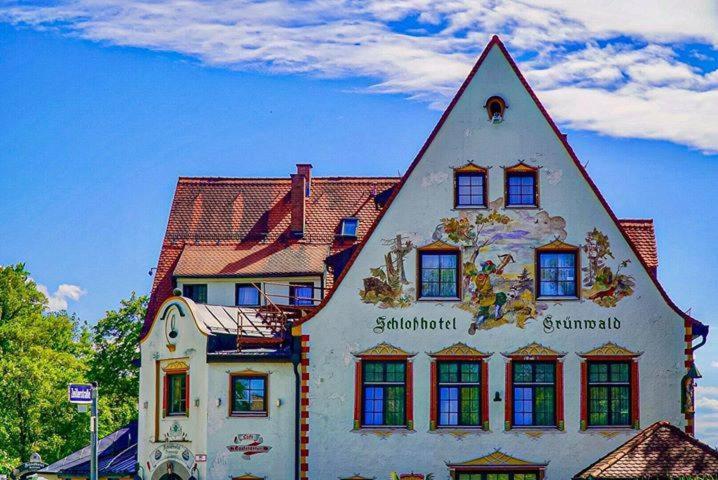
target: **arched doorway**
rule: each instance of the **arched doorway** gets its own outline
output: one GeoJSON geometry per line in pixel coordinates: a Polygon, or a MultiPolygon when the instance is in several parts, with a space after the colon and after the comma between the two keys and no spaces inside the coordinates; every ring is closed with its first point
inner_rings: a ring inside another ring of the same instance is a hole
{"type": "Polygon", "coordinates": [[[191,474],[185,465],[175,460],[169,460],[158,465],[151,476],[151,480],[188,480],[191,478],[191,474]]]}
{"type": "Polygon", "coordinates": [[[159,480],[184,480],[180,476],[174,473],[166,473],[160,477],[159,480]]]}

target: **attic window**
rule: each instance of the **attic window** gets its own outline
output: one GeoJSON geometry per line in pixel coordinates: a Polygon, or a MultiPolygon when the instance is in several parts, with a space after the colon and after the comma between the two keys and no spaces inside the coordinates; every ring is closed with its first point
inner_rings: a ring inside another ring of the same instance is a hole
{"type": "Polygon", "coordinates": [[[487,111],[488,119],[493,123],[500,123],[503,121],[506,108],[508,108],[505,102],[500,96],[494,96],[489,98],[486,102],[485,107],[487,111]]]}
{"type": "Polygon", "coordinates": [[[352,237],[357,238],[358,222],[358,218],[344,218],[341,222],[340,236],[345,237],[352,237]]]}

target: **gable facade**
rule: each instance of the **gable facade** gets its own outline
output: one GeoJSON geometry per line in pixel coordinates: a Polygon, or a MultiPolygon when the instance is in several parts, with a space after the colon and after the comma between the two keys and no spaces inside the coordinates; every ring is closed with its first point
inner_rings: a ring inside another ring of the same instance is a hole
{"type": "Polygon", "coordinates": [[[302,435],[304,478],[389,477],[391,472],[419,472],[445,478],[448,464],[460,466],[467,458],[482,458],[497,449],[532,466],[528,470],[546,478],[566,479],[631,437],[640,427],[662,419],[686,428],[681,402],[681,384],[686,372],[686,318],[674,307],[624,234],[616,220],[529,89],[498,39],[494,39],[405,177],[323,306],[293,330],[303,340],[307,387],[303,394],[307,434],[302,435]],[[442,383],[433,354],[460,344],[486,355],[465,355],[458,358],[473,372],[469,400],[451,401],[451,382],[442,383]],[[465,417],[477,420],[456,424],[440,411],[456,409],[461,402],[476,405],[465,417]],[[487,115],[487,100],[499,96],[507,106],[499,119],[487,115]],[[521,379],[521,374],[545,369],[547,377],[537,386],[521,379]],[[380,347],[407,355],[357,355],[380,347]],[[602,395],[617,395],[609,413],[602,395]],[[602,368],[617,372],[600,385],[602,368]],[[475,196],[468,207],[456,199],[463,194],[475,196]],[[459,180],[461,174],[482,175],[481,181],[459,180]],[[618,419],[615,425],[603,425],[604,415],[618,419]],[[536,402],[538,394],[553,398],[548,402],[536,402]],[[612,379],[627,384],[613,391],[612,379]]]}

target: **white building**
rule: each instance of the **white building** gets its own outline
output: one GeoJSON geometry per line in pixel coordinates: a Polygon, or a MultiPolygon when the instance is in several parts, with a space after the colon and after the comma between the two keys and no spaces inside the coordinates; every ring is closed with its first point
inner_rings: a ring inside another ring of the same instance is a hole
{"type": "Polygon", "coordinates": [[[499,480],[568,479],[652,423],[664,419],[692,433],[693,339],[708,330],[673,304],[657,281],[655,242],[651,221],[618,221],[500,42],[494,37],[402,179],[311,179],[311,166],[301,165],[291,181],[271,179],[181,179],[172,208],[142,346],[138,460],[146,478],[279,479],[389,478],[392,471],[413,479],[499,480]],[[184,296],[169,295],[177,287],[184,296]]]}

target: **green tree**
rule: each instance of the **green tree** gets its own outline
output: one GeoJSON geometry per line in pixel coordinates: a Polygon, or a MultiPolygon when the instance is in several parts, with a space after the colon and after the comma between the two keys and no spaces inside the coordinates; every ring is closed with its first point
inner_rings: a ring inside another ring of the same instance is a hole
{"type": "Polygon", "coordinates": [[[34,451],[51,461],[71,452],[87,443],[88,429],[86,416],[78,414],[75,408],[67,402],[67,383],[85,381],[87,363],[92,353],[88,330],[76,318],[64,312],[44,313],[46,300],[21,263],[14,266],[0,267],[0,372],[0,469],[27,459],[34,451]]]}
{"type": "Polygon", "coordinates": [[[102,408],[100,427],[101,434],[109,433],[137,417],[139,381],[139,369],[137,365],[139,358],[139,339],[148,304],[148,296],[138,296],[133,292],[129,299],[122,300],[119,309],[107,311],[104,317],[93,327],[92,334],[95,353],[90,361],[89,378],[100,386],[101,407],[106,403],[112,409],[102,408]]]}

